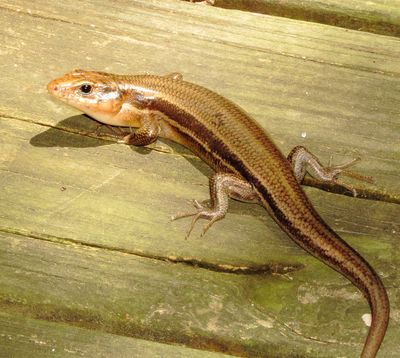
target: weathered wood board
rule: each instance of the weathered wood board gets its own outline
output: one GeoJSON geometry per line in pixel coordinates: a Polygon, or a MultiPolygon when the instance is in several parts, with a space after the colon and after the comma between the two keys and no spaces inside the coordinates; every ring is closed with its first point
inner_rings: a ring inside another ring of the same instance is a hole
{"type": "Polygon", "coordinates": [[[256,12],[276,16],[280,16],[307,21],[311,21],[320,23],[363,31],[369,31],[375,33],[400,37],[400,4],[398,0],[376,0],[372,1],[354,0],[326,0],[322,1],[318,0],[305,0],[301,1],[293,0],[213,0],[208,2],[218,7],[256,12]]]}
{"type": "MultiPolygon", "coordinates": [[[[57,347],[73,347],[91,357],[98,339],[121,345],[120,356],[130,356],[139,338],[160,342],[143,346],[149,357],[171,348],[161,343],[183,344],[188,347],[252,357],[353,357],[360,351],[368,329],[360,317],[369,311],[366,302],[350,283],[301,250],[284,235],[260,207],[233,202],[228,216],[199,240],[200,224],[189,240],[184,240],[188,220],[169,222],[170,215],[191,207],[190,200],[208,198],[207,176],[211,171],[190,153],[169,142],[159,142],[154,150],[123,146],[91,135],[96,126],[90,119],[52,99],[45,93],[48,80],[77,67],[124,73],[167,73],[180,71],[186,79],[207,86],[240,104],[267,130],[284,153],[297,144],[305,145],[327,162],[332,154],[335,162],[362,156],[357,171],[375,177],[375,186],[350,181],[359,189],[369,188],[395,199],[400,193],[400,128],[398,104],[400,99],[400,43],[399,39],[290,20],[196,5],[179,1],[95,1],[59,3],[0,0],[0,87],[0,287],[0,341],[0,354],[24,354],[32,350],[31,356],[41,356],[41,344],[26,344],[17,331],[30,327],[39,336],[53,329],[57,347]]],[[[382,358],[398,355],[400,246],[399,205],[382,201],[363,200],[309,188],[305,189],[324,219],[377,269],[387,287],[392,303],[391,323],[381,351],[382,358]]],[[[177,347],[172,356],[194,356],[191,348],[177,347]]],[[[106,356],[114,349],[99,343],[97,356],[106,356]]],[[[213,357],[215,353],[196,351],[199,356],[213,357]]]]}

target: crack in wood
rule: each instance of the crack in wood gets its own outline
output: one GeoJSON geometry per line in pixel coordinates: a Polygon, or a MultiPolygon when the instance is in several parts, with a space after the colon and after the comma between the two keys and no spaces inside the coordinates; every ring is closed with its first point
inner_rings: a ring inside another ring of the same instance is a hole
{"type": "Polygon", "coordinates": [[[126,254],[140,257],[155,260],[177,264],[182,264],[196,268],[205,269],[211,271],[235,274],[250,275],[261,275],[286,274],[290,272],[297,271],[305,267],[303,264],[294,264],[276,263],[260,265],[244,265],[226,264],[207,262],[191,257],[169,256],[154,255],[140,251],[125,249],[106,245],[89,243],[70,238],[60,237],[52,235],[40,233],[36,233],[21,229],[6,227],[0,227],[0,232],[21,236],[22,237],[45,241],[53,243],[68,245],[77,245],[88,248],[105,250],[113,252],[126,254]]]}

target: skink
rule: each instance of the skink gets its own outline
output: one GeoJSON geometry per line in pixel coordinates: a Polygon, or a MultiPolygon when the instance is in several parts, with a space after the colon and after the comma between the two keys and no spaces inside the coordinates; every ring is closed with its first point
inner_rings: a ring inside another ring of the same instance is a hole
{"type": "Polygon", "coordinates": [[[206,88],[183,80],[179,73],[165,76],[143,75],[117,75],[93,71],[75,70],[47,84],[49,93],[106,125],[137,128],[122,137],[124,143],[136,145],[147,145],[162,137],[172,140],[188,148],[213,168],[215,173],[210,180],[211,206],[205,207],[196,201],[196,212],[178,215],[177,217],[194,216],[188,233],[200,217],[209,220],[204,228],[203,233],[216,221],[224,217],[228,208],[228,198],[261,203],[283,231],[301,247],[349,279],[365,296],[370,306],[372,317],[371,325],[361,354],[361,358],[371,358],[376,356],[386,331],[389,319],[389,301],[383,283],[370,265],[326,224],[313,207],[303,191],[300,184],[308,167],[314,175],[323,180],[335,182],[339,173],[352,163],[334,167],[323,167],[316,158],[303,147],[296,147],[286,159],[271,140],[254,120],[239,107],[227,99],[206,88]]]}

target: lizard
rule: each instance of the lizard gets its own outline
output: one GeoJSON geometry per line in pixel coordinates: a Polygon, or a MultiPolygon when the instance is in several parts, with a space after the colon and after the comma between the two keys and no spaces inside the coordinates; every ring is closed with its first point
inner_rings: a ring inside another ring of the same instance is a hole
{"type": "Polygon", "coordinates": [[[329,227],[313,207],[300,185],[307,171],[321,180],[337,183],[337,176],[355,161],[338,166],[324,167],[312,153],[302,146],[295,147],[286,158],[260,126],[243,109],[224,97],[204,87],[184,80],[178,72],[165,76],[147,75],[119,75],[102,72],[77,69],[49,82],[47,89],[50,94],[85,113],[101,123],[112,126],[130,127],[135,129],[122,135],[121,143],[143,146],[153,143],[160,137],[174,141],[186,147],[208,164],[215,172],[210,179],[210,205],[206,206],[195,201],[196,211],[179,214],[172,218],[193,217],[187,236],[199,218],[209,220],[203,230],[203,234],[217,221],[226,216],[229,198],[261,204],[284,232],[302,248],[350,280],[365,296],[370,306],[372,319],[360,358],[374,358],[379,350],[388,326],[390,306],[386,290],[380,278],[368,262],[329,227]]]}

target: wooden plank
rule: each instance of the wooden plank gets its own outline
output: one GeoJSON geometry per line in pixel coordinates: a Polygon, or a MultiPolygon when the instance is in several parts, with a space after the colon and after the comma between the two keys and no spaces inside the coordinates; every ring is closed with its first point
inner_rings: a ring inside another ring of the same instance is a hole
{"type": "MultiPolygon", "coordinates": [[[[360,318],[368,309],[363,299],[347,281],[298,249],[258,207],[234,202],[226,219],[214,227],[203,240],[197,239],[200,226],[190,240],[183,240],[188,221],[170,223],[167,217],[190,206],[187,200],[207,198],[207,168],[181,148],[163,141],[157,144],[163,151],[130,148],[86,136],[96,126],[75,111],[51,100],[44,91],[48,80],[76,66],[126,73],[141,72],[167,73],[181,70],[185,78],[210,87],[242,105],[264,126],[286,153],[294,144],[304,144],[327,160],[332,153],[338,161],[362,155],[359,171],[377,178],[377,192],[399,194],[398,89],[400,47],[399,40],[276,18],[195,6],[177,1],[87,2],[78,16],[79,2],[64,4],[20,1],[0,2],[2,65],[9,70],[0,79],[0,86],[8,90],[0,93],[0,216],[2,281],[0,285],[0,300],[4,311],[33,318],[80,325],[98,331],[178,343],[245,356],[314,356],[325,357],[350,356],[360,349],[367,330],[360,318]],[[234,270],[255,271],[255,275],[233,275],[234,270]],[[161,317],[154,314],[167,309],[167,314],[161,317]]],[[[399,306],[396,290],[399,282],[398,231],[399,205],[361,200],[307,189],[311,199],[328,223],[371,262],[387,284],[395,313],[399,306]]],[[[386,357],[395,357],[399,324],[395,314],[381,353],[386,357]]]]}
{"type": "MultiPolygon", "coordinates": [[[[327,356],[324,352],[329,342],[321,343],[310,339],[274,317],[275,307],[264,312],[258,306],[262,293],[275,283],[275,288],[279,287],[281,292],[297,286],[300,282],[284,280],[265,275],[235,275],[199,269],[189,265],[178,265],[108,250],[76,245],[59,244],[32,239],[28,236],[5,234],[0,235],[1,268],[0,291],[2,311],[17,314],[15,326],[23,325],[19,315],[52,322],[60,322],[96,331],[91,339],[96,340],[99,333],[106,332],[124,336],[138,337],[161,342],[173,342],[203,349],[227,351],[235,355],[257,357],[283,357],[295,352],[301,356],[331,357],[340,352],[350,352],[357,347],[357,340],[352,340],[349,345],[332,344],[332,348],[327,356]],[[255,300],[251,299],[254,295],[261,296],[255,300]]],[[[15,335],[15,330],[9,331],[9,322],[0,320],[0,332],[5,332],[0,336],[7,340],[7,334],[15,335]]],[[[65,325],[53,326],[59,337],[65,330],[65,325]]],[[[62,345],[68,344],[69,339],[60,340],[62,345]]],[[[354,329],[358,324],[345,325],[354,329]]],[[[341,312],[343,307],[332,307],[341,312]]],[[[129,353],[129,344],[123,352],[129,353]]],[[[358,300],[353,300],[353,305],[358,305],[358,300]]],[[[15,343],[19,351],[19,339],[15,343]]],[[[279,292],[274,292],[274,296],[280,296],[279,292]]],[[[86,332],[88,340],[91,332],[86,332]]]]}
{"type": "Polygon", "coordinates": [[[398,0],[380,0],[368,1],[352,0],[348,1],[334,0],[327,0],[323,1],[315,0],[307,0],[303,1],[289,0],[284,1],[274,0],[209,0],[209,4],[228,9],[234,9],[290,18],[306,21],[310,21],[357,30],[392,36],[400,36],[400,8],[398,0]]]}
{"type": "MultiPolygon", "coordinates": [[[[56,129],[44,130],[41,126],[11,119],[3,119],[0,124],[3,152],[12,154],[4,164],[2,175],[3,190],[0,204],[3,228],[34,235],[40,238],[65,238],[79,243],[114,248],[135,254],[207,265],[255,268],[267,263],[273,268],[276,264],[295,265],[292,255],[302,254],[273,223],[261,207],[234,202],[226,219],[211,229],[209,240],[196,240],[202,226],[197,227],[192,239],[188,241],[183,240],[188,221],[183,220],[171,223],[168,217],[185,207],[190,208],[189,198],[207,198],[207,177],[198,172],[198,168],[206,170],[197,160],[192,167],[183,157],[155,152],[148,152],[64,132],[56,129]],[[244,230],[246,235],[238,238],[237,233],[244,230]]],[[[381,231],[387,231],[387,222],[397,223],[398,205],[375,202],[369,202],[326,194],[322,195],[315,190],[307,190],[317,208],[331,224],[345,216],[352,207],[356,225],[349,223],[344,231],[381,235],[381,231]],[[368,226],[372,219],[378,229],[373,231],[364,228],[356,229],[359,225],[368,226]],[[384,220],[379,213],[384,210],[384,220]],[[333,208],[326,201],[337,205],[333,208]]]]}
{"type": "Polygon", "coordinates": [[[64,324],[32,319],[0,312],[0,357],[9,358],[46,358],[50,357],[54,358],[75,357],[79,356],[83,357],[104,358],[108,357],[131,358],[192,357],[197,358],[226,358],[231,357],[220,353],[207,352],[183,347],[164,344],[100,332],[64,324]]]}

